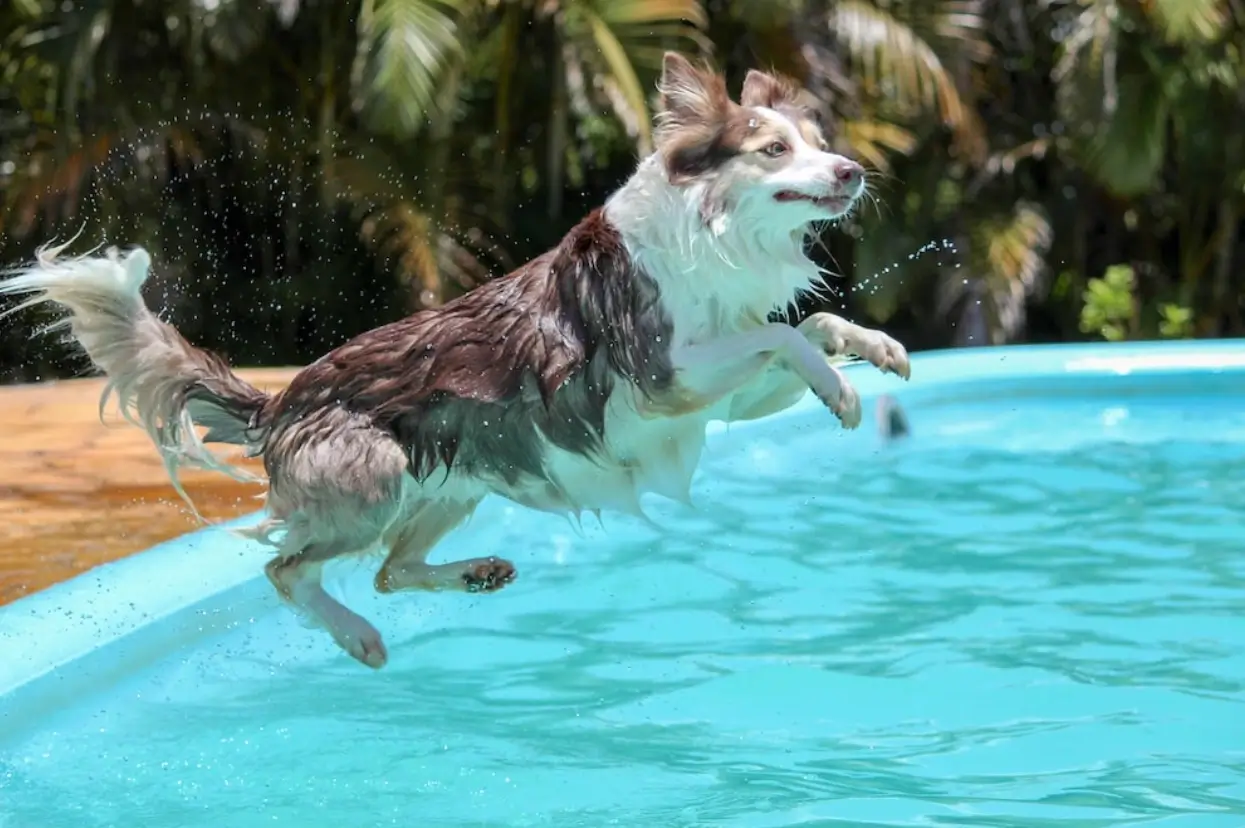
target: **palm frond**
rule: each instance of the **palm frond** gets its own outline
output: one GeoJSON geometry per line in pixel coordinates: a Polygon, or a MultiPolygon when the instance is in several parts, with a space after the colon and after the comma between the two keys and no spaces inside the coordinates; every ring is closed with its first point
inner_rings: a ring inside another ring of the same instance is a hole
{"type": "Polygon", "coordinates": [[[1053,231],[1045,211],[1038,205],[1023,201],[1016,204],[1011,216],[993,216],[979,220],[970,227],[968,273],[957,269],[946,274],[940,284],[938,304],[939,313],[950,314],[958,307],[970,316],[978,312],[976,303],[981,303],[981,312],[991,342],[998,344],[1013,338],[1024,326],[1026,300],[1039,287],[1044,271],[1044,258],[1053,240],[1053,231]]]}
{"type": "Polygon", "coordinates": [[[890,155],[895,154],[907,155],[917,147],[917,138],[914,133],[898,125],[884,121],[869,119],[848,119],[841,126],[843,139],[852,155],[880,172],[890,172],[890,155]]]}
{"type": "Polygon", "coordinates": [[[384,134],[404,138],[414,135],[433,117],[439,114],[439,83],[452,63],[462,59],[464,51],[459,29],[460,18],[469,0],[363,0],[358,26],[359,54],[364,56],[356,76],[354,94],[356,105],[375,128],[384,134]]]}
{"type": "Polygon", "coordinates": [[[640,80],[640,71],[657,72],[664,48],[689,45],[702,49],[707,45],[701,31],[707,24],[707,16],[700,0],[579,0],[565,4],[561,30],[572,54],[596,71],[586,73],[642,152],[651,151],[651,129],[647,90],[640,80]]]}
{"type": "Polygon", "coordinates": [[[931,27],[934,34],[951,48],[958,50],[970,60],[980,63],[990,60],[993,54],[993,48],[985,36],[988,20],[986,3],[981,0],[942,0],[942,2],[928,4],[926,14],[932,14],[931,27]]]}
{"type": "Polygon", "coordinates": [[[442,281],[435,250],[436,235],[431,218],[408,202],[399,201],[371,211],[361,224],[361,235],[365,242],[373,246],[386,261],[395,264],[403,283],[412,286],[420,307],[435,307],[443,301],[442,281]]]}
{"type": "Polygon", "coordinates": [[[1170,42],[1213,42],[1223,36],[1231,20],[1231,11],[1228,0],[1153,0],[1145,6],[1165,38],[1170,42]]]}
{"type": "Polygon", "coordinates": [[[444,220],[439,220],[410,201],[396,200],[385,204],[367,209],[360,224],[360,236],[395,273],[400,283],[409,287],[417,308],[436,307],[486,281],[496,274],[510,269],[509,256],[479,227],[459,228],[444,220]]]}
{"type": "Polygon", "coordinates": [[[1140,195],[1151,190],[1162,168],[1167,148],[1167,125],[1170,112],[1170,101],[1156,86],[1151,75],[1131,71],[1119,80],[1119,106],[1111,119],[1098,125],[1084,147],[1082,161],[1090,173],[1115,193],[1126,196],[1140,195]]]}
{"type": "Polygon", "coordinates": [[[412,170],[403,157],[374,144],[353,145],[327,163],[322,175],[330,195],[351,205],[360,221],[360,237],[374,250],[417,299],[417,307],[433,307],[487,279],[493,271],[510,268],[508,253],[490,235],[478,213],[487,202],[487,192],[472,190],[484,186],[478,175],[458,164],[439,171],[440,184],[450,195],[445,199],[432,198],[423,192],[419,170],[412,170]]]}
{"type": "Polygon", "coordinates": [[[1012,216],[1007,219],[983,222],[974,233],[974,244],[983,251],[990,274],[1002,284],[1012,286],[1022,294],[1027,293],[1035,288],[1042,269],[1043,257],[1052,240],[1051,226],[1045,212],[1034,203],[1021,202],[1016,204],[1012,216]]]}
{"type": "Polygon", "coordinates": [[[1084,7],[1063,23],[1067,31],[1053,76],[1056,86],[1056,104],[1058,115],[1069,128],[1065,144],[1094,178],[1118,195],[1129,196],[1149,191],[1161,169],[1167,148],[1167,124],[1172,103],[1136,41],[1123,33],[1122,12],[1116,0],[1086,0],[1084,7]]]}
{"type": "MultiPolygon", "coordinates": [[[[966,104],[951,72],[933,46],[891,8],[865,0],[841,0],[833,6],[829,22],[832,34],[844,45],[854,62],[866,91],[872,95],[889,99],[903,115],[933,114],[954,133],[961,148],[972,156],[980,156],[985,150],[984,130],[972,106],[966,104]]],[[[957,38],[971,54],[989,54],[984,34],[984,19],[970,13],[969,4],[948,3],[952,13],[937,30],[957,38]]]]}
{"type": "Polygon", "coordinates": [[[616,93],[609,96],[617,115],[630,135],[637,139],[642,155],[651,151],[651,126],[648,114],[647,97],[640,83],[633,65],[624,48],[608,25],[598,16],[592,15],[588,18],[593,40],[609,71],[610,91],[616,93]]]}

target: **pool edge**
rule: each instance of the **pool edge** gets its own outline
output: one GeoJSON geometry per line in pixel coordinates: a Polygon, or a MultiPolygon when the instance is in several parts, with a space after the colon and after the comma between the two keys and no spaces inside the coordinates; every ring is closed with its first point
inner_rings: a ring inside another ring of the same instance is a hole
{"type": "MultiPolygon", "coordinates": [[[[200,546],[258,518],[258,513],[188,533],[24,597],[0,609],[0,697],[7,697],[76,660],[106,647],[187,608],[208,601],[262,576],[263,548],[238,537],[227,552],[215,552],[209,563],[200,556],[200,546]]],[[[941,389],[1000,377],[1015,381],[1065,375],[1100,376],[1170,372],[1210,372],[1245,368],[1245,339],[1006,346],[929,351],[912,355],[914,381],[910,384],[861,364],[845,369],[865,401],[884,393],[904,394],[907,389],[941,389]]],[[[740,432],[815,409],[820,404],[810,395],[792,408],[764,419],[730,426],[729,439],[738,440],[740,432]]],[[[726,432],[724,424],[714,422],[707,430],[712,439],[726,432]]]]}
{"type": "Polygon", "coordinates": [[[236,535],[232,550],[216,555],[209,566],[199,557],[201,545],[258,520],[258,512],[177,536],[147,549],[92,568],[72,578],[26,596],[0,608],[0,698],[70,662],[193,605],[234,588],[254,578],[265,559],[259,546],[236,535]],[[159,583],[159,590],[152,590],[151,583],[159,583]]]}

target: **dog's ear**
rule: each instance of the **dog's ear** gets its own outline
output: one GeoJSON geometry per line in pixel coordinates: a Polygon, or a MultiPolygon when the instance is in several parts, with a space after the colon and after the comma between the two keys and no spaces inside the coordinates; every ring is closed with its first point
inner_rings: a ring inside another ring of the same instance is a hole
{"type": "Polygon", "coordinates": [[[800,101],[800,89],[794,82],[787,78],[766,73],[752,68],[747,74],[741,92],[741,104],[745,107],[762,107],[774,109],[782,105],[798,105],[800,101]]]}
{"type": "Polygon", "coordinates": [[[663,57],[661,78],[658,87],[660,97],[658,117],[661,124],[667,128],[710,123],[725,118],[729,113],[731,103],[722,76],[706,68],[698,68],[677,52],[666,52],[663,57]]]}

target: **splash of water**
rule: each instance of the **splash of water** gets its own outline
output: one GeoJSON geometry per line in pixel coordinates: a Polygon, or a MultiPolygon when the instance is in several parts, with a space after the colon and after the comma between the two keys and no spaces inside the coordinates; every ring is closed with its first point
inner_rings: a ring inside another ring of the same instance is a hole
{"type": "MultiPolygon", "coordinates": [[[[930,240],[917,249],[907,255],[906,259],[909,263],[914,262],[929,254],[947,254],[958,257],[958,250],[953,240],[946,238],[939,240],[930,240]]],[[[856,290],[864,290],[870,295],[876,294],[882,285],[882,280],[888,277],[893,273],[900,273],[902,266],[901,261],[895,261],[870,276],[858,280],[856,284],[856,290]]],[[[936,264],[943,268],[944,262],[940,257],[936,264]]],[[[961,266],[958,261],[953,263],[952,267],[957,269],[961,266]]],[[[967,278],[963,282],[967,284],[967,278]]]]}

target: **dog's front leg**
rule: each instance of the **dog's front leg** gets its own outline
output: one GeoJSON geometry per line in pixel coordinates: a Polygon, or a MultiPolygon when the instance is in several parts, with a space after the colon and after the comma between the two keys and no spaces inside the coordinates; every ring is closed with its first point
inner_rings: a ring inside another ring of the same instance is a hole
{"type": "Polygon", "coordinates": [[[726,417],[727,422],[754,420],[784,411],[799,402],[808,392],[808,386],[783,363],[776,361],[766,368],[762,373],[732,395],[726,417]]]}
{"type": "MultiPolygon", "coordinates": [[[[880,330],[866,328],[829,313],[815,313],[796,328],[813,346],[822,350],[830,360],[858,356],[885,372],[895,373],[907,380],[910,376],[909,356],[902,344],[880,330]]],[[[751,420],[770,415],[786,409],[798,402],[806,392],[808,386],[781,360],[776,360],[732,396],[727,421],[751,420]]]]}
{"type": "Polygon", "coordinates": [[[831,313],[819,312],[809,316],[796,328],[806,339],[832,356],[858,356],[884,372],[894,373],[906,380],[910,378],[910,366],[908,353],[901,343],[880,330],[863,327],[831,313]]]}
{"type": "Polygon", "coordinates": [[[753,380],[776,359],[781,360],[840,420],[845,428],[856,428],[861,422],[861,408],[858,394],[845,377],[826,361],[824,354],[810,343],[800,331],[786,324],[770,323],[753,329],[708,342],[678,346],[672,350],[672,360],[681,392],[710,403],[729,395],[753,380]]]}

